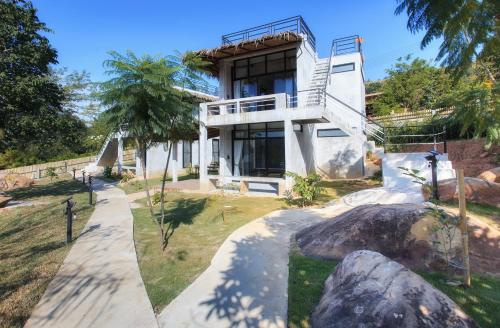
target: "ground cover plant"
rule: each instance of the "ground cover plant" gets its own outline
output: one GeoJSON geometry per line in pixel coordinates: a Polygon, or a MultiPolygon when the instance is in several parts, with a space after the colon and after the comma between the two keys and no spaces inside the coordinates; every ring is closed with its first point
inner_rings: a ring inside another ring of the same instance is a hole
{"type": "Polygon", "coordinates": [[[33,203],[37,205],[0,210],[0,327],[22,327],[45,290],[48,284],[53,278],[73,244],[66,245],[66,219],[63,213],[64,205],[60,204],[61,200],[72,195],[76,202],[75,211],[77,217],[73,224],[73,236],[77,236],[85,225],[93,210],[93,206],[88,205],[88,189],[81,182],[71,179],[67,176],[63,176],[51,183],[49,179],[30,187],[11,191],[7,193],[16,200],[33,203]]]}

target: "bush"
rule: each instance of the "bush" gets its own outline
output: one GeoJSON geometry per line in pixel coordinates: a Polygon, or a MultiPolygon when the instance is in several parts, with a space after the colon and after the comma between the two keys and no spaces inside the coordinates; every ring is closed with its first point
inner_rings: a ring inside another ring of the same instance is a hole
{"type": "Polygon", "coordinates": [[[294,179],[294,185],[292,190],[297,197],[295,200],[298,206],[302,207],[312,205],[316,198],[325,190],[319,186],[319,182],[321,181],[321,177],[316,173],[312,173],[305,177],[301,177],[301,176],[295,173],[291,172],[287,172],[286,175],[294,179]]]}
{"type": "Polygon", "coordinates": [[[160,204],[161,202],[161,193],[159,192],[155,192],[153,195],[152,200],[152,204],[155,206],[160,204]]]}
{"type": "Polygon", "coordinates": [[[48,169],[47,167],[46,173],[46,177],[49,177],[51,182],[53,181],[53,178],[57,178],[58,176],[54,167],[49,167],[48,169]]]}
{"type": "Polygon", "coordinates": [[[108,166],[106,166],[103,171],[103,177],[105,178],[109,178],[109,179],[113,177],[112,172],[112,167],[108,166]]]}
{"type": "Polygon", "coordinates": [[[135,178],[135,174],[131,172],[126,172],[121,174],[121,178],[120,182],[121,184],[125,184],[129,182],[130,181],[135,178]]]}

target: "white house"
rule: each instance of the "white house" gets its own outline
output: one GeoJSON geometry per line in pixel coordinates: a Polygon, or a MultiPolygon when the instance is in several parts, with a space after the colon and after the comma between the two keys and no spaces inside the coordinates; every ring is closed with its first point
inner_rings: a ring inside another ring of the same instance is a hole
{"type": "MultiPolygon", "coordinates": [[[[366,143],[363,62],[360,37],[353,36],[332,40],[330,53],[324,59],[318,56],[315,37],[302,18],[298,16],[222,36],[222,45],[211,49],[199,50],[198,54],[211,63],[207,70],[219,81],[217,97],[201,92],[193,92],[199,100],[199,139],[193,142],[184,141],[174,146],[170,172],[176,180],[178,173],[189,167],[199,169],[201,186],[206,189],[239,183],[243,189],[282,192],[291,186],[292,181],[284,175],[288,171],[304,175],[315,172],[326,178],[353,178],[363,176],[366,143]]],[[[148,176],[161,175],[166,159],[166,149],[161,145],[148,150],[146,158],[148,176]]],[[[141,174],[140,166],[137,161],[137,174],[141,174]]]]}

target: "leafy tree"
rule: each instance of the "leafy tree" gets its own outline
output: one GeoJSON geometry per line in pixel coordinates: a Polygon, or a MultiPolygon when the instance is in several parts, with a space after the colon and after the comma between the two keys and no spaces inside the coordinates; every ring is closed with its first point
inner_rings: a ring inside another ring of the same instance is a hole
{"type": "Polygon", "coordinates": [[[422,59],[417,58],[412,60],[410,54],[404,58],[399,58],[395,65],[386,71],[388,75],[381,87],[382,95],[375,100],[373,104],[376,114],[380,115],[389,114],[393,111],[398,112],[407,110],[416,111],[423,109],[428,109],[443,105],[445,97],[451,90],[452,81],[444,70],[430,65],[429,63],[422,59]]]}
{"type": "Polygon", "coordinates": [[[485,69],[491,81],[495,81],[496,77],[492,71],[483,62],[492,61],[498,68],[500,55],[499,24],[500,1],[496,0],[398,0],[398,5],[394,14],[407,13],[408,17],[407,27],[411,32],[416,33],[420,31],[426,31],[421,43],[423,49],[435,39],[442,40],[436,60],[442,60],[442,64],[453,71],[456,78],[465,75],[468,69],[476,62],[485,69]]]}
{"type": "Polygon", "coordinates": [[[85,134],[85,126],[82,121],[66,110],[62,106],[65,96],[64,91],[51,74],[50,65],[57,63],[57,51],[51,47],[47,38],[41,34],[50,31],[44,23],[40,22],[36,14],[36,10],[30,2],[21,0],[2,0],[0,4],[0,147],[0,167],[10,167],[16,165],[25,165],[48,160],[61,156],[83,152],[81,136],[85,134]]]}
{"type": "Polygon", "coordinates": [[[178,91],[174,88],[172,82],[176,69],[171,67],[165,58],[146,55],[139,58],[133,52],[129,51],[124,56],[116,52],[110,52],[111,58],[104,63],[111,78],[101,85],[102,89],[101,98],[103,105],[107,107],[103,115],[113,132],[125,128],[129,137],[134,139],[139,156],[145,182],[145,188],[151,215],[154,216],[146,173],[146,152],[153,145],[164,139],[166,108],[175,108],[179,105],[178,96],[178,91]]]}
{"type": "Polygon", "coordinates": [[[383,84],[383,80],[377,80],[373,81],[367,81],[365,84],[365,93],[368,94],[379,92],[383,91],[382,90],[383,84]]]}

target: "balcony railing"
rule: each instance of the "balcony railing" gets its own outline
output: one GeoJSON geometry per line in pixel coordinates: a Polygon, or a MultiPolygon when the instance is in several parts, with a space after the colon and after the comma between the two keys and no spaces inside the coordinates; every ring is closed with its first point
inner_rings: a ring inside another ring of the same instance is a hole
{"type": "Polygon", "coordinates": [[[296,100],[292,100],[287,94],[281,93],[283,94],[275,94],[262,96],[225,100],[207,103],[207,115],[210,116],[231,114],[256,112],[286,108],[296,103],[296,100]]]}
{"type": "Polygon", "coordinates": [[[244,30],[227,34],[222,36],[222,44],[225,45],[237,44],[243,41],[252,40],[268,35],[272,35],[284,32],[293,32],[307,35],[307,39],[313,48],[315,50],[315,38],[311,31],[301,16],[293,17],[273,22],[244,30]]]}
{"type": "Polygon", "coordinates": [[[352,35],[354,36],[345,37],[333,40],[332,45],[332,50],[331,52],[333,56],[347,54],[357,52],[361,52],[361,40],[359,36],[357,35],[352,35]]]}
{"type": "Polygon", "coordinates": [[[188,85],[184,84],[180,81],[176,81],[176,85],[181,88],[184,86],[185,88],[190,90],[204,93],[210,95],[214,96],[218,96],[219,95],[217,87],[208,83],[207,81],[190,81],[188,85]]]}

